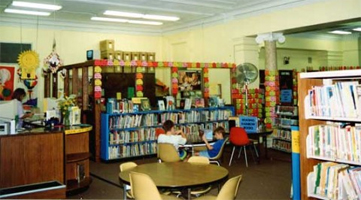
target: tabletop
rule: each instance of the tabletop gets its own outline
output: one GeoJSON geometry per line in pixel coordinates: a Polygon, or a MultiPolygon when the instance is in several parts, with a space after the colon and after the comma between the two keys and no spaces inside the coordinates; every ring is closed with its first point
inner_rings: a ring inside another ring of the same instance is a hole
{"type": "Polygon", "coordinates": [[[171,163],[152,163],[139,165],[134,168],[133,169],[121,172],[119,174],[120,179],[127,184],[129,184],[129,172],[136,172],[148,174],[152,179],[157,187],[174,188],[186,188],[198,186],[207,184],[211,184],[222,180],[228,177],[228,170],[225,168],[220,166],[209,164],[208,165],[191,163],[187,162],[175,162],[171,163]]]}

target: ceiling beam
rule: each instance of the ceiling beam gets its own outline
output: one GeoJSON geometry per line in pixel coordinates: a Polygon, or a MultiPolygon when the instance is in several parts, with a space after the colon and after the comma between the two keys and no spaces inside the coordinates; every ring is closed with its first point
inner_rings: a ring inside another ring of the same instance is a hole
{"type": "Polygon", "coordinates": [[[196,6],[207,7],[211,8],[226,9],[232,9],[232,6],[230,5],[221,5],[212,3],[208,3],[196,1],[182,0],[159,0],[165,2],[169,2],[179,4],[191,5],[196,6]]]}

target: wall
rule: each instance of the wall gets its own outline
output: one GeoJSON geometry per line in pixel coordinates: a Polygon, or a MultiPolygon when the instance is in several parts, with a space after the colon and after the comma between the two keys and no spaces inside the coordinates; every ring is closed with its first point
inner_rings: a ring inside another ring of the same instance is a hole
{"type": "MultiPolygon", "coordinates": [[[[38,79],[38,83],[35,89],[35,96],[39,97],[39,105],[42,105],[44,81],[41,77],[41,69],[43,66],[43,59],[51,53],[52,49],[53,40],[55,36],[57,47],[57,52],[63,60],[65,65],[83,62],[86,61],[86,50],[95,49],[99,49],[99,41],[107,39],[115,39],[115,49],[125,51],[140,51],[155,52],[157,60],[162,59],[162,53],[161,36],[153,36],[131,35],[117,34],[95,33],[58,30],[41,29],[37,30],[36,27],[30,28],[21,28],[19,24],[19,27],[8,27],[0,26],[0,42],[9,42],[18,43],[23,42],[32,44],[32,48],[39,54],[40,64],[37,70],[38,79]]],[[[16,75],[15,86],[25,88],[21,82],[18,82],[18,78],[16,75]]],[[[0,63],[0,65],[11,66],[17,67],[17,64],[8,64],[0,63]]]]}
{"type": "MultiPolygon", "coordinates": [[[[230,62],[241,63],[249,60],[255,62],[258,55],[254,49],[255,42],[253,45],[242,41],[247,36],[253,36],[260,33],[276,32],[301,27],[361,17],[361,1],[357,0],[320,0],[311,5],[306,5],[272,12],[264,14],[249,14],[245,17],[235,20],[224,21],[224,23],[211,25],[204,25],[193,27],[178,33],[170,33],[159,36],[149,36],[99,33],[79,32],[60,30],[55,31],[53,30],[30,28],[10,27],[0,27],[0,41],[5,42],[28,42],[33,44],[35,49],[39,54],[41,60],[47,56],[51,51],[54,34],[57,42],[57,51],[66,64],[82,62],[85,60],[85,51],[89,49],[97,49],[99,41],[105,39],[114,39],[116,49],[128,51],[155,51],[157,60],[199,62],[230,62]],[[346,12],[340,12],[340,8],[348,11],[346,12]]],[[[310,41],[315,46],[322,45],[316,50],[333,49],[328,53],[327,58],[335,59],[335,63],[339,62],[338,43],[331,47],[322,44],[317,44],[310,41]]],[[[306,44],[302,40],[295,41],[298,49],[305,49],[301,46],[306,44]]],[[[38,88],[43,88],[43,83],[40,78],[38,88]]],[[[42,95],[42,89],[37,92],[40,99],[42,95]]],[[[163,72],[159,77],[166,77],[167,72],[163,72]]],[[[213,84],[211,78],[209,84],[213,84]]]]}

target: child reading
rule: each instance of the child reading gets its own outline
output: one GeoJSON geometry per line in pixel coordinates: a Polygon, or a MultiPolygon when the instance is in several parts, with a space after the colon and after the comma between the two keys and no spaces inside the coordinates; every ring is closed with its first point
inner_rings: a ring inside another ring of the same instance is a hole
{"type": "Polygon", "coordinates": [[[203,156],[209,158],[215,157],[219,152],[224,142],[224,137],[225,131],[223,127],[217,127],[214,131],[214,137],[218,140],[212,145],[210,145],[205,135],[202,136],[202,140],[205,142],[207,149],[199,152],[195,152],[195,155],[199,156],[203,156]]]}
{"type": "MultiPolygon", "coordinates": [[[[187,140],[185,135],[182,130],[178,130],[178,131],[175,130],[173,121],[169,120],[166,120],[163,124],[163,128],[165,132],[165,134],[160,134],[158,137],[158,143],[170,143],[174,145],[174,146],[177,150],[179,149],[179,145],[181,145],[185,144],[187,140]]],[[[179,154],[182,161],[187,155],[186,151],[182,150],[181,151],[180,149],[179,154]]]]}

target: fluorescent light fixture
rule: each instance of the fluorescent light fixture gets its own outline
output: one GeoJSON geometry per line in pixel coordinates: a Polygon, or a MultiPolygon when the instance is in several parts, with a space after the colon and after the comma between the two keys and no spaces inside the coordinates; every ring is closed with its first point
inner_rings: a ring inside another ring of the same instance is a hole
{"type": "Polygon", "coordinates": [[[332,31],[328,33],[336,34],[347,35],[352,34],[352,32],[339,30],[334,30],[336,31],[332,31]]]}
{"type": "Polygon", "coordinates": [[[133,20],[129,20],[129,23],[135,24],[139,24],[152,25],[161,25],[164,23],[160,22],[152,21],[147,21],[133,20]]]}
{"type": "Polygon", "coordinates": [[[45,12],[35,11],[24,10],[12,9],[7,8],[3,11],[6,13],[22,14],[30,15],[45,16],[49,16],[50,14],[49,12],[45,12]]]}
{"type": "Polygon", "coordinates": [[[147,14],[142,17],[145,19],[150,19],[157,20],[172,21],[176,21],[180,19],[179,17],[167,16],[153,15],[149,15],[147,14]]]}
{"type": "Polygon", "coordinates": [[[352,29],[355,31],[361,31],[361,27],[359,27],[357,28],[352,29]]]}
{"type": "Polygon", "coordinates": [[[135,13],[123,12],[117,11],[113,11],[107,10],[102,14],[106,15],[117,16],[123,17],[136,18],[142,18],[143,14],[135,13]]]}
{"type": "Polygon", "coordinates": [[[20,1],[13,1],[11,5],[13,6],[20,7],[34,8],[38,9],[53,10],[59,10],[63,7],[62,6],[49,4],[45,4],[35,3],[20,1]]]}
{"type": "Polygon", "coordinates": [[[160,25],[164,24],[162,22],[150,21],[146,21],[132,20],[117,18],[113,18],[97,17],[91,17],[91,20],[98,21],[116,22],[125,23],[137,24],[154,25],[160,25]]]}
{"type": "Polygon", "coordinates": [[[91,17],[91,20],[98,21],[105,21],[114,22],[118,22],[125,23],[129,21],[127,19],[113,18],[96,17],[91,17]]]}
{"type": "Polygon", "coordinates": [[[115,11],[107,10],[102,14],[106,15],[117,16],[123,17],[136,18],[150,19],[157,20],[172,21],[176,21],[180,19],[179,17],[170,16],[154,15],[147,14],[133,13],[127,12],[115,11]]]}

